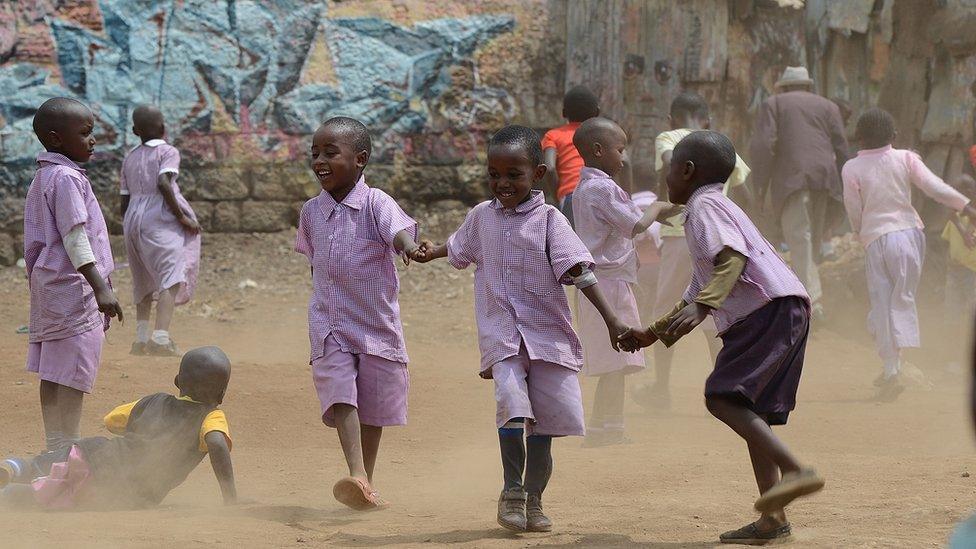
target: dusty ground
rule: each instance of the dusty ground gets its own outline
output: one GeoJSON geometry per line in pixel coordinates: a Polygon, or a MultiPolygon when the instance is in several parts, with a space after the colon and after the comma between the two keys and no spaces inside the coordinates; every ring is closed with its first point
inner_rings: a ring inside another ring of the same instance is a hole
{"type": "MultiPolygon", "coordinates": [[[[231,423],[239,492],[253,502],[230,508],[221,507],[217,485],[206,461],[156,510],[115,513],[0,513],[0,545],[5,547],[68,546],[180,546],[277,547],[461,544],[472,547],[563,546],[712,547],[719,533],[752,520],[755,491],[744,444],[706,413],[699,393],[710,367],[701,337],[694,337],[679,351],[675,366],[673,414],[654,417],[628,402],[629,445],[597,450],[582,449],[578,438],[554,443],[556,470],[545,500],[556,525],[554,534],[513,536],[494,525],[494,506],[500,484],[491,385],[476,376],[478,360],[470,272],[455,273],[444,266],[412,266],[404,275],[402,305],[412,371],[410,425],[387,431],[378,466],[378,486],[394,507],[375,514],[354,514],[331,500],[331,483],[345,472],[335,434],[321,425],[307,364],[306,303],[308,282],[304,260],[289,251],[291,235],[208,237],[199,300],[178,312],[173,334],[184,348],[205,344],[220,344],[234,360],[234,373],[224,407],[231,423]],[[237,288],[248,278],[258,287],[237,288]]],[[[835,327],[817,332],[811,340],[797,411],[781,434],[802,458],[820,469],[829,481],[826,491],[791,508],[797,546],[936,547],[944,544],[954,523],[973,509],[976,484],[972,431],[965,407],[968,376],[946,372],[936,345],[912,355],[933,387],[912,387],[893,403],[874,402],[870,385],[878,364],[863,331],[864,303],[841,291],[833,305],[835,327]]],[[[40,450],[42,437],[35,378],[23,371],[27,337],[15,333],[28,317],[27,285],[18,269],[0,271],[0,343],[1,453],[21,455],[40,450]]],[[[135,324],[111,330],[96,390],[86,401],[83,432],[100,433],[100,417],[113,406],[151,392],[171,390],[176,361],[128,357],[135,324]]],[[[126,270],[115,277],[126,311],[134,318],[126,270]]],[[[927,329],[928,341],[938,340],[938,328],[927,329]]],[[[948,345],[961,354],[964,343],[955,339],[948,345]]]]}

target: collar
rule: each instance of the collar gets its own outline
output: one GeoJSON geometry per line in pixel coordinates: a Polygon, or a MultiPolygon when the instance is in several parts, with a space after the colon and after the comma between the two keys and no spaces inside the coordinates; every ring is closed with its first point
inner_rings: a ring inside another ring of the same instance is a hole
{"type": "MultiPolygon", "coordinates": [[[[357,182],[347,196],[342,200],[342,204],[359,211],[365,204],[369,189],[365,182],[365,178],[361,175],[357,182]]],[[[318,197],[319,205],[324,214],[329,217],[338,204],[330,193],[323,190],[318,197]]]]}
{"type": "Polygon", "coordinates": [[[686,208],[691,208],[694,201],[701,196],[707,193],[717,192],[721,193],[723,183],[712,183],[710,184],[706,184],[701,186],[692,193],[686,203],[686,208]]]}
{"type": "MultiPolygon", "coordinates": [[[[530,190],[530,194],[528,200],[518,204],[514,210],[517,213],[524,213],[532,210],[539,206],[545,204],[545,199],[541,190],[530,190]]],[[[497,198],[493,198],[490,203],[491,207],[497,210],[502,210],[504,207],[497,198]]]]}
{"type": "Polygon", "coordinates": [[[37,164],[46,163],[60,165],[73,169],[84,174],[86,170],[82,168],[76,163],[64,155],[60,153],[45,151],[38,154],[36,160],[37,164]]]}
{"type": "Polygon", "coordinates": [[[879,154],[887,152],[893,149],[892,145],[889,144],[883,147],[872,149],[865,149],[857,151],[857,156],[870,155],[875,154],[879,154]]]}
{"type": "Polygon", "coordinates": [[[581,168],[580,175],[580,180],[593,179],[612,179],[610,176],[601,170],[591,167],[585,166],[581,168]]]}
{"type": "Polygon", "coordinates": [[[199,404],[204,404],[200,402],[193,399],[189,396],[178,396],[176,400],[180,400],[194,403],[199,404]]]}
{"type": "Polygon", "coordinates": [[[165,140],[161,139],[152,139],[142,143],[142,144],[149,147],[156,147],[158,146],[166,143],[165,140]]]}

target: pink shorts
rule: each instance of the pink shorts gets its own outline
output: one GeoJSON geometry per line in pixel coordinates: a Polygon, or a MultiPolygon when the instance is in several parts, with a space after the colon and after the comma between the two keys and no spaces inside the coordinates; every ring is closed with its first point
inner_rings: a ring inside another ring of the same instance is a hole
{"type": "Polygon", "coordinates": [[[577,372],[557,364],[539,360],[530,360],[523,345],[519,354],[505,359],[493,365],[492,369],[497,407],[496,422],[499,428],[515,417],[528,419],[525,429],[527,434],[560,436],[585,435],[585,427],[581,391],[577,372]]]}
{"type": "Polygon", "coordinates": [[[86,393],[91,393],[99,366],[102,347],[104,340],[104,330],[99,327],[83,333],[63,339],[28,344],[27,371],[38,373],[41,380],[73,388],[86,393]]]}
{"type": "Polygon", "coordinates": [[[409,376],[406,364],[367,354],[354,354],[342,351],[339,344],[333,336],[329,334],[324,343],[324,355],[312,361],[313,380],[321,405],[323,422],[330,427],[335,427],[332,407],[336,404],[348,404],[357,407],[360,423],[372,426],[386,426],[405,425],[407,417],[407,398],[409,387],[409,376]]]}

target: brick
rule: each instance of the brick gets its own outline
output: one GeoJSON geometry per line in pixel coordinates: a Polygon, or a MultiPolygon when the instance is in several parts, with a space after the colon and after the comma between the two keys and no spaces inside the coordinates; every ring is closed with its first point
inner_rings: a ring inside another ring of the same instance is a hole
{"type": "Polygon", "coordinates": [[[269,201],[244,201],[241,206],[240,225],[240,230],[244,232],[275,232],[285,230],[293,227],[292,220],[292,206],[289,202],[269,201]]]}
{"type": "Polygon", "coordinates": [[[215,205],[214,210],[211,230],[214,232],[239,232],[240,228],[241,208],[241,202],[236,202],[228,201],[226,202],[219,202],[215,205]]]}

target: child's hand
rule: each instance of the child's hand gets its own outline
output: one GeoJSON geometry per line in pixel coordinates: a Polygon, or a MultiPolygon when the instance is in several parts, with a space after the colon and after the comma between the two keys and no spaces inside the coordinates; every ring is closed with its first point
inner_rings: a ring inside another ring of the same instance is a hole
{"type": "Polygon", "coordinates": [[[403,261],[405,266],[409,266],[411,260],[415,260],[415,258],[419,252],[419,246],[414,246],[414,247],[403,250],[400,255],[403,261]]]}
{"type": "Polygon", "coordinates": [[[618,318],[612,318],[607,323],[610,338],[611,346],[615,351],[619,352],[621,349],[619,337],[623,334],[630,330],[630,327],[624,324],[618,318]]]}
{"type": "Polygon", "coordinates": [[[657,341],[656,335],[648,328],[644,329],[636,328],[629,328],[618,336],[618,341],[622,349],[631,353],[639,351],[642,348],[647,347],[653,344],[657,341]]]}
{"type": "Polygon", "coordinates": [[[479,376],[483,379],[488,380],[493,379],[493,376],[492,367],[483,370],[479,372],[479,376]]]}
{"type": "Polygon", "coordinates": [[[655,204],[659,204],[661,209],[656,219],[657,222],[667,226],[673,226],[669,219],[675,216],[682,214],[685,210],[684,206],[661,201],[655,204]]]}
{"type": "Polygon", "coordinates": [[[425,263],[432,260],[431,253],[435,246],[430,240],[423,239],[410,258],[419,263],[425,263]]]}
{"type": "Polygon", "coordinates": [[[116,296],[111,288],[106,287],[103,289],[95,289],[94,296],[100,312],[110,317],[118,317],[120,322],[124,323],[123,312],[116,296]]]}
{"type": "Polygon", "coordinates": [[[186,230],[192,234],[197,234],[201,231],[201,227],[198,222],[194,220],[190,217],[186,215],[182,215],[178,221],[186,230]]]}
{"type": "Polygon", "coordinates": [[[708,307],[699,303],[693,302],[684,307],[674,318],[664,333],[670,336],[682,337],[691,331],[705,319],[709,311],[708,307]]]}

